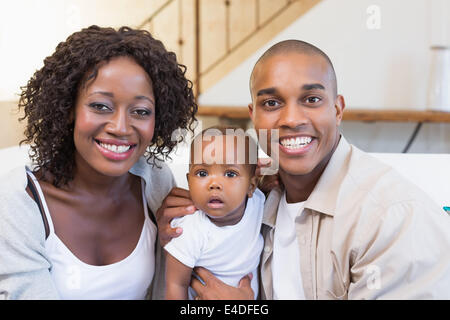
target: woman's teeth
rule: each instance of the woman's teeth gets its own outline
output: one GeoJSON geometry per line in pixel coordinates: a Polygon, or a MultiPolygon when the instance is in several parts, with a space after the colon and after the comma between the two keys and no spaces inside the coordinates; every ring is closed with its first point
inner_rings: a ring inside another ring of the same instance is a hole
{"type": "Polygon", "coordinates": [[[116,153],[123,153],[128,151],[131,147],[130,145],[115,145],[100,143],[100,146],[103,147],[103,148],[116,153]]]}
{"type": "Polygon", "coordinates": [[[288,149],[296,149],[301,148],[311,143],[312,139],[313,138],[309,137],[303,136],[304,137],[289,138],[280,140],[280,143],[285,147],[288,149]]]}

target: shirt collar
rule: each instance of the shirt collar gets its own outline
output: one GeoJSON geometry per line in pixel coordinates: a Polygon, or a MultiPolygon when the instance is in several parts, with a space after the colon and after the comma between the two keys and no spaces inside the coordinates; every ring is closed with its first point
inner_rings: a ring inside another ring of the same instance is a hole
{"type": "Polygon", "coordinates": [[[305,203],[305,207],[334,217],[334,215],[342,182],[348,170],[349,158],[350,158],[352,149],[350,145],[342,135],[339,142],[339,143],[312,192],[305,203]]]}
{"type": "MultiPolygon", "coordinates": [[[[306,201],[304,207],[309,209],[329,215],[334,216],[340,188],[343,179],[347,172],[347,169],[352,150],[351,146],[341,134],[341,137],[339,143],[315,187],[306,201]]],[[[273,228],[275,224],[278,207],[283,191],[278,186],[269,193],[265,204],[264,211],[263,223],[273,228]]]]}

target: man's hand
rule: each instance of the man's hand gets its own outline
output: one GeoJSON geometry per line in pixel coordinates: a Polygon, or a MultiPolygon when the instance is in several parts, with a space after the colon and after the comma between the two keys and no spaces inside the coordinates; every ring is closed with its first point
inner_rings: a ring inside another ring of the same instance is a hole
{"type": "Polygon", "coordinates": [[[210,273],[207,269],[200,267],[195,267],[194,272],[203,280],[205,284],[193,276],[191,279],[191,287],[196,291],[197,295],[196,300],[254,300],[254,293],[251,287],[251,280],[253,276],[251,273],[243,277],[240,281],[238,287],[229,286],[210,273]]]}
{"type": "Polygon", "coordinates": [[[172,228],[170,223],[174,217],[181,217],[185,215],[194,213],[196,209],[190,197],[189,191],[185,189],[174,187],[166,197],[161,206],[156,213],[159,239],[161,246],[163,246],[168,243],[171,239],[179,236],[182,232],[182,228],[172,228]]]}

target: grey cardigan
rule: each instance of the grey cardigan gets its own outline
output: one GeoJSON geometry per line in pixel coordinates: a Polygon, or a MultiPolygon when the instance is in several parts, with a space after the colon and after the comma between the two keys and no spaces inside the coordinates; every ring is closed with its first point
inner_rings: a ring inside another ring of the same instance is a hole
{"type": "MultiPolygon", "coordinates": [[[[51,264],[45,251],[45,231],[42,217],[36,203],[26,192],[27,181],[25,167],[18,167],[0,177],[0,299],[59,299],[58,293],[50,275],[51,264]]],[[[176,184],[171,171],[165,163],[158,163],[159,168],[147,164],[146,160],[142,157],[129,171],[134,174],[143,178],[145,182],[145,192],[149,208],[155,214],[165,197],[176,184]]],[[[155,276],[147,298],[160,298],[164,296],[164,267],[162,251],[158,241],[156,241],[156,257],[155,276]]]]}

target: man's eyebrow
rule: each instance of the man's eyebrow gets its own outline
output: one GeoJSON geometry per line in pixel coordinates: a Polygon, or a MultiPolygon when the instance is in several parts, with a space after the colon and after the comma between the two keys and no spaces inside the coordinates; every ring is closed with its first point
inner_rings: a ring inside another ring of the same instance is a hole
{"type": "Polygon", "coordinates": [[[309,91],[307,90],[312,90],[316,89],[325,90],[325,88],[322,84],[318,83],[313,83],[315,84],[306,84],[302,86],[302,90],[309,91]]]}
{"type": "Polygon", "coordinates": [[[276,93],[278,91],[273,87],[269,88],[262,89],[257,92],[257,96],[259,96],[263,95],[268,94],[268,95],[276,93]]]}

